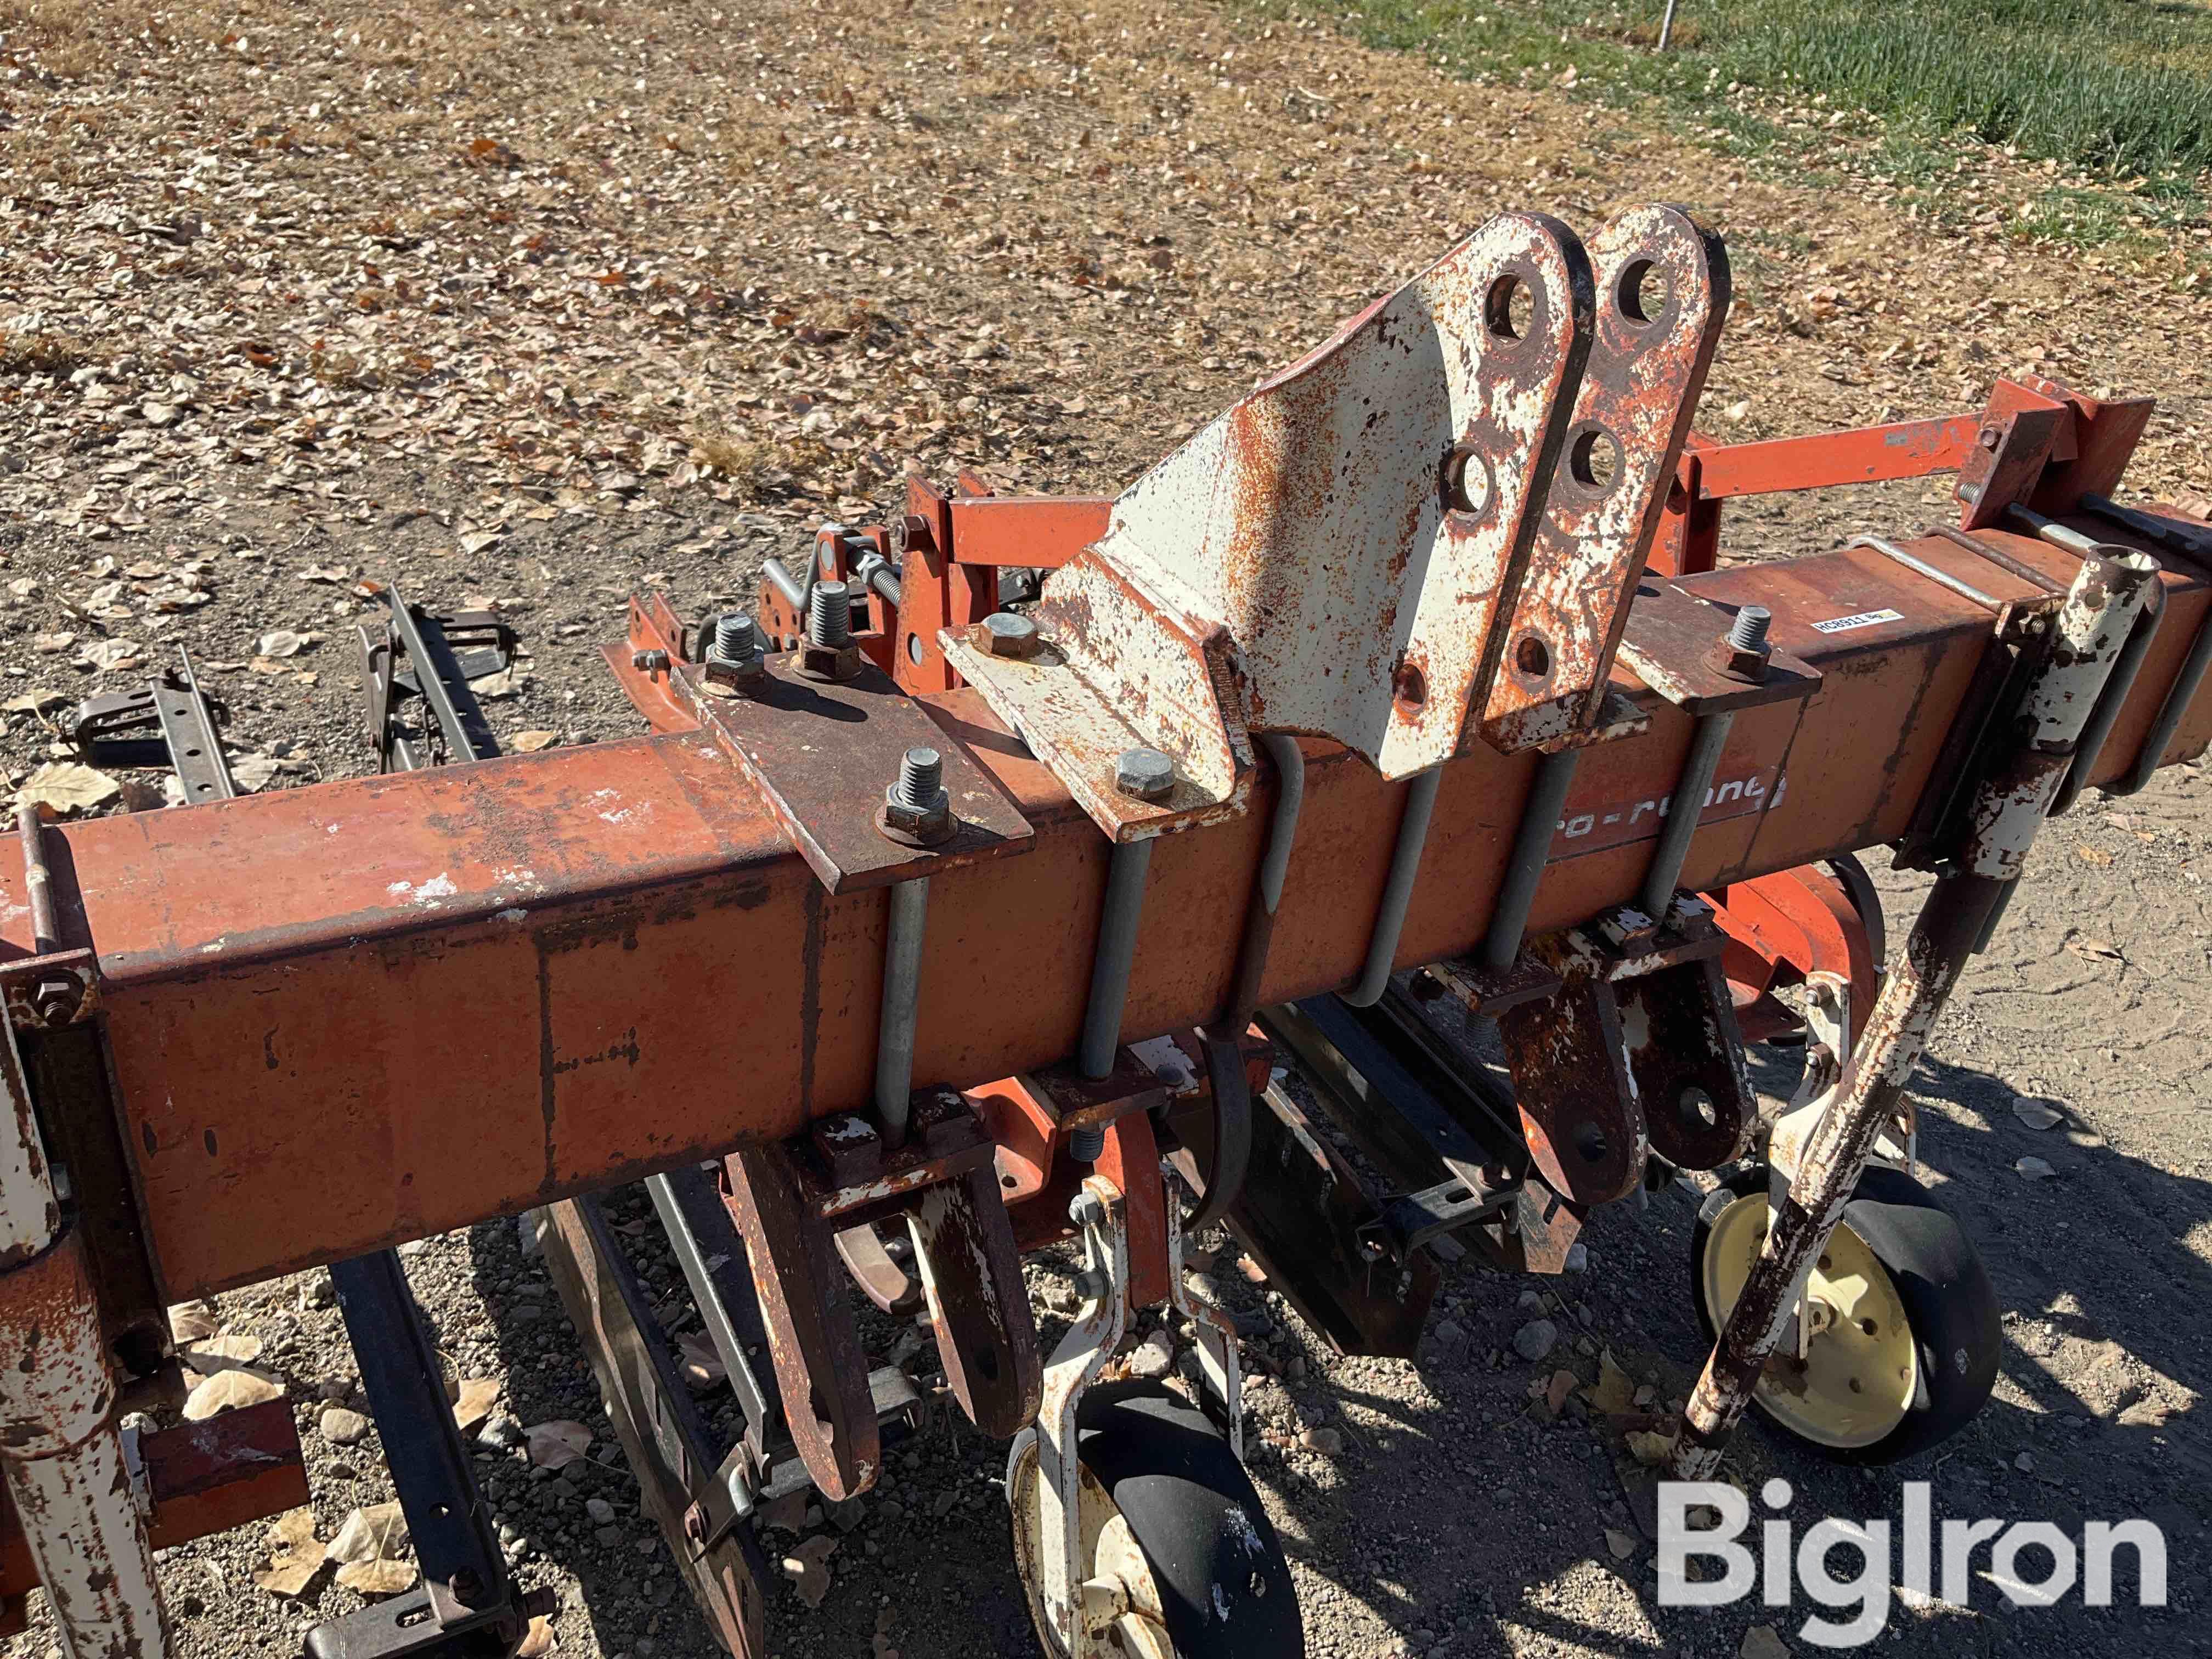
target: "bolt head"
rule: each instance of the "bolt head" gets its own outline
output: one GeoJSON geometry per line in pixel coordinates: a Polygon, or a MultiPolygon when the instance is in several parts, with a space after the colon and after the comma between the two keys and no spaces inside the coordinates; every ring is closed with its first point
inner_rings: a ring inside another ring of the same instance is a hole
{"type": "Polygon", "coordinates": [[[988,653],[994,656],[1023,659],[1032,657],[1041,641],[1038,629],[1031,618],[1010,611],[999,611],[988,616],[978,627],[977,641],[988,653]]]}
{"type": "Polygon", "coordinates": [[[1070,1202],[1068,1212],[1070,1220],[1079,1228],[1085,1228],[1103,1222],[1105,1218],[1105,1206],[1097,1195],[1086,1188],[1078,1192],[1070,1202]]]}
{"type": "Polygon", "coordinates": [[[1155,748],[1135,748],[1123,752],[1117,762],[1116,787],[1122,794],[1154,804],[1165,799],[1171,793],[1176,781],[1172,759],[1155,748]]]}
{"type": "Polygon", "coordinates": [[[669,653],[664,650],[653,648],[634,651],[631,659],[633,669],[638,672],[650,673],[665,671],[669,665],[669,653]]]}
{"type": "Polygon", "coordinates": [[[910,548],[917,547],[926,550],[930,546],[933,539],[927,520],[918,514],[905,514],[893,520],[888,528],[889,542],[894,556],[902,559],[910,548]]]}
{"type": "Polygon", "coordinates": [[[2002,434],[1996,425],[1984,425],[1978,431],[1977,441],[1979,447],[1985,451],[1995,451],[1998,447],[2002,434]]]}

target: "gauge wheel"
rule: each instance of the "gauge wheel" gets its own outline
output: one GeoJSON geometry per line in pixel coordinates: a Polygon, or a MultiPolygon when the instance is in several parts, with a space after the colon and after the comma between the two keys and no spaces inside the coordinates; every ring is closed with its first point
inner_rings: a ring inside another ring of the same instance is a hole
{"type": "MultiPolygon", "coordinates": [[[[1303,1659],[1306,1648],[1291,1576],[1273,1527],[1246,1471],[1207,1417],[1177,1395],[1150,1383],[1094,1386],[1079,1406],[1082,1553],[1078,1581],[1117,1580],[1127,1607],[1103,1633],[1096,1651],[1133,1659],[1303,1659]]],[[[1064,1659],[1065,1650],[1042,1616],[1038,1458],[1033,1429],[1016,1439],[1007,1482],[1016,1564],[1041,1644],[1051,1659],[1064,1659]]]]}
{"type": "MultiPolygon", "coordinates": [[[[1771,1360],[1753,1395],[1757,1408],[1780,1429],[1836,1461],[1863,1464],[1890,1463],[1940,1443],[1973,1419],[1992,1391],[2002,1350],[2000,1310],[1988,1275],[1958,1220],[1923,1187],[1899,1170],[1875,1164],[1866,1170],[1808,1283],[1813,1328],[1803,1360],[1787,1353],[1771,1360]]],[[[1734,1306],[1771,1224],[1766,1164],[1748,1165],[1707,1196],[1693,1231],[1692,1274],[1697,1314],[1709,1342],[1734,1306]]]]}

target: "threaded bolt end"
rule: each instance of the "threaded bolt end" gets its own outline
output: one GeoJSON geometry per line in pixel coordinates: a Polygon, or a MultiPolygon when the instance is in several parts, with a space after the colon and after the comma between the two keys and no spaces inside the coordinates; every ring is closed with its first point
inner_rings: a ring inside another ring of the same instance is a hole
{"type": "Polygon", "coordinates": [[[806,625],[809,643],[820,647],[842,648],[851,643],[849,588],[845,582],[835,580],[817,580],[810,591],[806,625]]]}
{"type": "Polygon", "coordinates": [[[1103,1126],[1087,1125],[1074,1128],[1069,1133],[1067,1144],[1070,1155],[1074,1160],[1085,1164],[1096,1164],[1105,1151],[1106,1133],[1103,1126]]]}
{"type": "Polygon", "coordinates": [[[920,809],[931,807],[941,788],[942,757],[938,750],[925,747],[912,747],[903,753],[897,785],[899,798],[903,805],[920,809]]]}
{"type": "Polygon", "coordinates": [[[714,653],[726,662],[743,662],[754,654],[757,648],[757,630],[753,618],[744,612],[730,612],[718,617],[715,626],[714,653]]]}
{"type": "Polygon", "coordinates": [[[1745,605],[1736,612],[1727,641],[1733,649],[1755,650],[1765,645],[1772,614],[1765,606],[1745,605]]]}

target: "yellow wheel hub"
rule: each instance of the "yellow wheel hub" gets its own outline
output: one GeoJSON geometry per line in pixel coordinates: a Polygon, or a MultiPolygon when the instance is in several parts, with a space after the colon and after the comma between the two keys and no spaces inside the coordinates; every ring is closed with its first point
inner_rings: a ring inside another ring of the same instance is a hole
{"type": "MultiPolygon", "coordinates": [[[[1806,1330],[1802,1358],[1788,1336],[1759,1381],[1753,1396],[1760,1408],[1787,1430],[1812,1443],[1839,1449],[1863,1448],[1882,1441],[1903,1419],[1918,1389],[1917,1353],[1903,1304],[1892,1279],[1872,1249],[1845,1224],[1839,1224],[1810,1273],[1799,1317],[1806,1330]]],[[[1756,1192],[1734,1200],[1712,1223],[1700,1267],[1705,1303],[1717,1325],[1724,1326],[1765,1240],[1772,1217],[1767,1195],[1756,1192]]]]}
{"type": "MultiPolygon", "coordinates": [[[[1176,1659],[1158,1586],[1134,1534],[1103,1487],[1086,1465],[1080,1469],[1081,1547],[1073,1576],[1078,1620],[1085,1628],[1088,1642],[1074,1659],[1176,1659]]],[[[1070,1659],[1045,1616],[1041,1567],[1043,1543],[1039,1493],[1040,1464],[1033,1442],[1015,1459],[1010,1485],[1015,1557],[1035,1627],[1047,1655],[1070,1659]]]]}

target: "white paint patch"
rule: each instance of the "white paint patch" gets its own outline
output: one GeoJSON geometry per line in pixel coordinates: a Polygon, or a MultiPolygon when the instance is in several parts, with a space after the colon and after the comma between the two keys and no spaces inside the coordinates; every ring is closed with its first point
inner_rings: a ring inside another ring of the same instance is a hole
{"type": "Polygon", "coordinates": [[[1231,1614],[1223,1585],[1218,1580],[1209,1587],[1212,1606],[1216,1617],[1225,1626],[1228,1622],[1231,1614]]]}
{"type": "Polygon", "coordinates": [[[519,925],[526,920],[529,912],[523,908],[515,908],[501,910],[495,914],[495,920],[512,925],[519,925]]]}
{"type": "Polygon", "coordinates": [[[387,884],[387,895],[396,902],[404,901],[423,906],[434,906],[445,898],[453,896],[459,890],[447,872],[441,873],[418,885],[403,880],[387,884]]]}
{"type": "Polygon", "coordinates": [[[343,824],[337,821],[325,825],[325,835],[335,835],[339,833],[343,824]]]}

